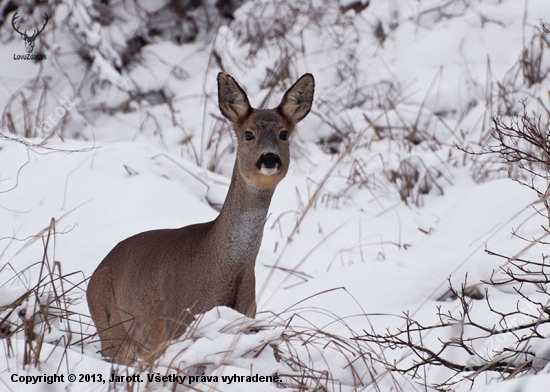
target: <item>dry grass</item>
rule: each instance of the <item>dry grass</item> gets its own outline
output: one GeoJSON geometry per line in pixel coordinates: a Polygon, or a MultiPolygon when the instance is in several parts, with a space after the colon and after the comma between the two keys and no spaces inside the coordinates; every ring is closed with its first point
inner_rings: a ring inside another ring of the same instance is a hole
{"type": "MultiPolygon", "coordinates": [[[[514,234],[527,244],[519,253],[509,256],[486,250],[488,254],[506,260],[484,283],[488,286],[483,293],[480,289],[480,284],[468,285],[466,278],[460,289],[455,289],[450,283],[448,292],[439,300],[459,302],[453,307],[442,305],[437,308],[437,322],[425,323],[406,313],[402,318],[405,325],[382,332],[373,329],[366,330],[359,339],[385,349],[400,350],[403,354],[398,361],[377,360],[390,371],[408,375],[435,389],[449,390],[463,384],[472,385],[479,379],[507,379],[542,370],[548,362],[545,352],[540,352],[540,343],[547,335],[549,328],[548,307],[550,303],[548,257],[544,250],[549,244],[547,240],[550,233],[547,227],[543,226],[534,238],[524,238],[514,234]],[[515,293],[515,306],[505,306],[490,299],[489,294],[491,288],[505,288],[515,293]],[[543,252],[540,260],[534,260],[521,256],[534,248],[543,252]],[[432,367],[440,367],[446,369],[439,378],[430,376],[432,367]]],[[[537,200],[529,206],[538,215],[550,222],[550,209],[548,205],[550,154],[548,143],[549,125],[538,116],[532,117],[525,113],[507,123],[497,116],[493,120],[492,136],[497,145],[487,147],[481,154],[494,156],[504,164],[511,179],[529,188],[536,194],[537,200]],[[541,203],[545,209],[538,208],[541,203]]]]}
{"type": "Polygon", "coordinates": [[[52,218],[50,225],[41,232],[27,241],[27,246],[37,240],[42,240],[43,252],[41,260],[20,271],[10,263],[5,264],[0,271],[2,282],[0,289],[9,292],[15,290],[22,293],[10,302],[0,304],[0,336],[9,356],[18,356],[14,339],[24,341],[23,357],[17,359],[18,365],[24,367],[28,365],[37,366],[48,358],[43,349],[46,342],[52,347],[62,347],[64,354],[59,364],[60,368],[68,350],[78,348],[79,352],[83,350],[83,341],[90,337],[84,331],[89,323],[89,316],[73,312],[71,308],[75,301],[80,301],[84,295],[85,279],[81,272],[63,273],[61,263],[55,260],[54,247],[56,233],[55,222],[52,218]]]}
{"type": "MultiPolygon", "coordinates": [[[[478,183],[509,176],[508,170],[514,170],[512,166],[508,166],[495,154],[485,154],[495,148],[494,144],[495,128],[508,122],[517,123],[521,127],[522,118],[527,117],[535,121],[538,113],[544,118],[550,116],[550,109],[544,99],[543,84],[547,77],[544,58],[550,48],[549,36],[545,23],[538,26],[525,25],[525,31],[532,31],[532,35],[524,37],[524,47],[517,62],[509,69],[501,80],[496,80],[492,74],[490,60],[487,64],[487,78],[485,110],[483,121],[483,127],[476,142],[464,140],[458,147],[469,154],[465,156],[472,161],[473,177],[478,183]]],[[[544,131],[545,124],[540,124],[540,128],[544,131]]]]}

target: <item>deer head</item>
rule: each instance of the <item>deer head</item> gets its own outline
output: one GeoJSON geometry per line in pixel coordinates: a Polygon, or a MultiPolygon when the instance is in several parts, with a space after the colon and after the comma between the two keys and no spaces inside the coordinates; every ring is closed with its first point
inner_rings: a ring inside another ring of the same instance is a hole
{"type": "Polygon", "coordinates": [[[289,145],[289,138],[293,132],[296,124],[308,115],[312,105],[314,90],[314,77],[310,74],[305,74],[288,89],[278,107],[274,109],[258,109],[252,108],[246,94],[232,76],[221,72],[218,76],[219,102],[219,107],[223,115],[233,123],[233,127],[237,137],[237,156],[236,167],[240,175],[250,183],[254,184],[264,189],[274,189],[287,173],[290,158],[289,145]]]}
{"type": "Polygon", "coordinates": [[[47,14],[44,14],[44,20],[42,28],[38,30],[39,31],[34,30],[32,36],[28,36],[26,33],[27,29],[25,32],[20,32],[16,26],[16,19],[19,18],[17,10],[12,18],[12,26],[17,33],[19,33],[25,42],[25,46],[27,53],[31,54],[34,48],[35,41],[39,34],[43,31],[45,27],[48,22],[49,18],[47,14]]]}

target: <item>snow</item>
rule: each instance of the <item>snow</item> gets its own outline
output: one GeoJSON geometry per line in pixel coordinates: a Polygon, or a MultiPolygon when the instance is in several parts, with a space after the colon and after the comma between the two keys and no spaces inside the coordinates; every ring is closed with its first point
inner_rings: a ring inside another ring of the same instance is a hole
{"type": "MultiPolygon", "coordinates": [[[[404,312],[428,326],[438,322],[437,312],[459,312],[460,302],[447,296],[450,283],[455,289],[465,282],[489,293],[492,306],[503,311],[527,305],[512,287],[487,285],[492,273],[508,262],[485,251],[535,260],[547,252],[541,245],[530,246],[511,232],[528,239],[540,237],[549,222],[534,210],[541,207],[534,192],[509,179],[503,165],[494,163],[484,172],[483,157],[466,156],[456,146],[478,151],[494,142],[490,138],[491,117],[504,111],[520,114],[523,101],[529,113],[547,114],[550,78],[529,87],[517,62],[550,13],[550,3],[543,1],[372,1],[360,12],[339,10],[355,3],[350,0],[274,1],[245,1],[234,14],[233,22],[217,20],[192,43],[181,45],[158,38],[146,44],[122,72],[122,48],[135,31],[146,31],[143,13],[159,11],[165,3],[145,1],[142,9],[113,5],[117,25],[100,23],[93,2],[62,2],[42,36],[40,48],[49,58],[39,64],[11,59],[24,50],[23,41],[6,25],[0,52],[0,101],[3,109],[0,131],[0,315],[14,325],[54,292],[72,287],[50,311],[50,323],[36,315],[35,332],[44,336],[37,366],[23,364],[28,348],[23,330],[0,340],[0,384],[13,391],[111,390],[164,391],[179,390],[261,391],[281,390],[274,382],[226,382],[231,376],[293,375],[314,389],[317,376],[330,391],[436,390],[428,386],[443,381],[452,374],[438,366],[427,366],[427,387],[409,374],[389,373],[377,360],[409,364],[411,352],[377,347],[357,339],[367,330],[385,331],[404,327],[404,312]],[[291,167],[274,194],[256,266],[258,316],[249,320],[230,308],[219,307],[199,316],[197,324],[171,345],[153,366],[123,366],[106,363],[97,352],[99,345],[85,299],[86,282],[102,259],[120,240],[145,230],[180,227],[216,218],[227,191],[235,157],[233,132],[218,110],[216,79],[220,64],[245,88],[252,106],[276,107],[287,88],[306,71],[316,79],[314,107],[291,138],[291,167]],[[68,96],[76,104],[50,131],[38,135],[30,132],[68,96]],[[18,376],[64,375],[64,382],[25,384],[18,376]],[[147,380],[148,375],[197,377],[190,385],[147,380]],[[115,385],[107,381],[112,375],[139,376],[142,382],[115,385]],[[68,382],[68,375],[92,374],[103,381],[68,382]],[[46,276],[58,277],[54,282],[47,279],[29,296],[24,295],[46,276]],[[405,173],[416,173],[418,181],[408,188],[405,173]],[[375,35],[378,22],[384,34],[375,35]]],[[[548,382],[548,341],[540,339],[532,341],[534,371],[504,382],[495,372],[477,378],[475,383],[461,379],[454,391],[544,391],[548,382]]],[[[488,324],[500,321],[481,301],[474,301],[472,315],[488,324]]],[[[514,342],[511,332],[499,339],[479,342],[479,347],[501,348],[514,342]]],[[[449,328],[427,334],[427,347],[456,332],[449,328]]],[[[534,287],[522,287],[532,300],[546,303],[549,298],[534,287]]],[[[544,47],[541,68],[545,75],[550,68],[548,47],[544,47]]],[[[456,349],[456,362],[477,361],[456,349]]],[[[38,21],[44,9],[33,12],[38,21]]]]}

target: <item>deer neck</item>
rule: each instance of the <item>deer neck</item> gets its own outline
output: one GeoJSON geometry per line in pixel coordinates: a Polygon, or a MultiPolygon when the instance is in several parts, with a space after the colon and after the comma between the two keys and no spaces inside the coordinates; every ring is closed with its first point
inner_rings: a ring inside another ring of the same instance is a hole
{"type": "Polygon", "coordinates": [[[225,202],[219,215],[214,222],[211,232],[216,241],[216,247],[221,249],[225,261],[241,264],[255,263],[257,253],[261,244],[265,222],[272,197],[275,189],[264,189],[248,182],[239,174],[237,163],[235,163],[231,182],[225,202]]]}

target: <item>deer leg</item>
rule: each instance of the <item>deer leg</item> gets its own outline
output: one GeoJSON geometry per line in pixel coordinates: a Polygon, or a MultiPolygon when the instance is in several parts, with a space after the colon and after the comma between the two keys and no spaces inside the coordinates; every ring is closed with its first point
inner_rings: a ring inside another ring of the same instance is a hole
{"type": "Polygon", "coordinates": [[[120,312],[116,307],[115,297],[110,284],[97,284],[103,281],[110,281],[110,273],[105,269],[99,269],[90,281],[87,293],[90,313],[95,323],[101,342],[101,354],[112,361],[128,363],[133,363],[135,356],[135,349],[132,349],[132,340],[129,335],[129,331],[133,321],[131,317],[122,318],[120,312]]]}
{"type": "Polygon", "coordinates": [[[255,318],[256,313],[256,309],[255,282],[254,270],[250,270],[252,271],[247,271],[241,280],[238,288],[237,289],[237,299],[235,303],[234,309],[239,312],[251,318],[255,318]]]}

